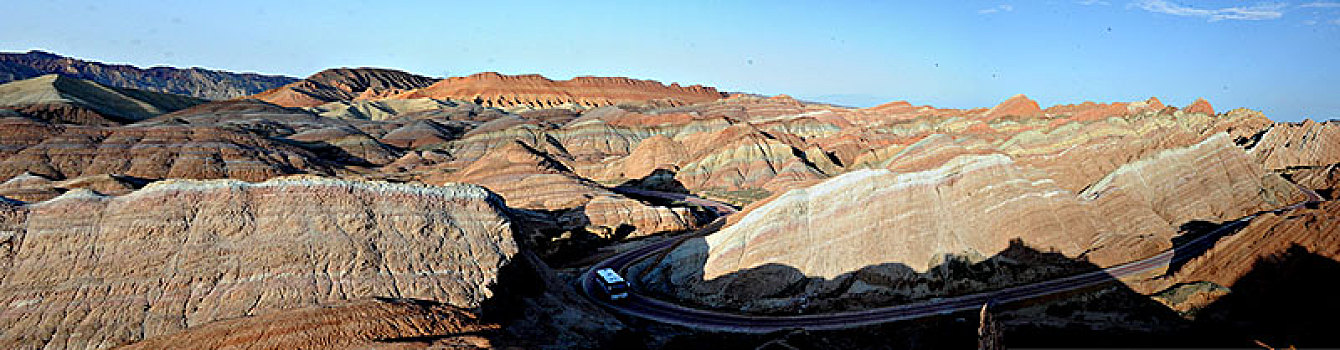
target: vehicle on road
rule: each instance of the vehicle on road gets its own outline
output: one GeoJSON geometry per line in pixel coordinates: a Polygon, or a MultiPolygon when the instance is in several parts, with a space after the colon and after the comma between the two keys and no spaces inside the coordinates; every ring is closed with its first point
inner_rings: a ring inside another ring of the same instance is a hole
{"type": "Polygon", "coordinates": [[[595,271],[599,280],[601,288],[607,298],[612,301],[623,299],[628,297],[629,284],[617,272],[610,268],[602,268],[595,271]]]}

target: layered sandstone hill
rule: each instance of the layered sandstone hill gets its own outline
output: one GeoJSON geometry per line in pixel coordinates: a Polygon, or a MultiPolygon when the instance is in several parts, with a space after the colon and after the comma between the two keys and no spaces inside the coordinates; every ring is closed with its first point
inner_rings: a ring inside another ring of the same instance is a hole
{"type": "Polygon", "coordinates": [[[26,53],[0,53],[0,83],[28,79],[51,74],[92,81],[109,86],[190,96],[215,100],[234,98],[253,94],[278,87],[299,80],[291,77],[245,73],[237,73],[197,68],[181,69],[169,67],[154,67],[145,69],[127,65],[107,64],[71,58],[40,51],[31,51],[26,53]]]}
{"type": "MultiPolygon", "coordinates": [[[[407,124],[412,121],[380,123],[363,120],[347,120],[320,116],[306,109],[283,107],[257,100],[231,100],[214,102],[161,116],[136,124],[136,126],[178,126],[215,127],[241,131],[284,143],[309,151],[321,159],[332,163],[358,166],[387,164],[402,156],[401,150],[380,141],[380,137],[407,124]]],[[[320,169],[303,168],[304,171],[321,172],[320,169]]]]}
{"type": "Polygon", "coordinates": [[[1232,235],[1227,236],[1216,242],[1214,247],[1183,265],[1168,278],[1144,280],[1131,285],[1143,293],[1152,293],[1182,283],[1211,282],[1221,286],[1231,286],[1245,275],[1251,272],[1255,266],[1286,254],[1289,249],[1299,249],[1334,260],[1340,260],[1340,202],[1325,202],[1314,208],[1306,208],[1283,214],[1267,213],[1232,235]]]}
{"type": "MultiPolygon", "coordinates": [[[[1003,254],[1017,238],[1024,247],[1085,259],[1104,267],[1169,249],[1182,224],[1195,220],[1223,221],[1302,200],[1302,194],[1282,177],[1268,171],[1234,141],[1254,134],[1269,123],[1257,114],[1241,112],[1219,115],[1154,109],[1147,103],[1106,118],[1095,118],[1080,107],[1068,107],[1070,114],[1018,117],[1032,108],[994,108],[1017,111],[994,116],[980,111],[948,111],[949,118],[911,118],[895,124],[898,114],[937,112],[908,106],[884,106],[878,113],[896,112],[882,120],[838,110],[815,113],[846,119],[848,124],[868,124],[886,133],[907,135],[884,138],[891,150],[858,156],[870,170],[853,170],[811,186],[790,190],[748,210],[736,222],[696,244],[685,244],[659,264],[648,266],[647,285],[678,287],[662,291],[711,305],[765,311],[794,307],[803,297],[877,295],[893,298],[915,298],[993,288],[1048,276],[1044,273],[958,283],[956,288],[933,288],[905,281],[941,277],[930,271],[956,259],[976,263],[1003,254]],[[857,272],[887,275],[883,283],[851,283],[857,272]]],[[[1002,106],[1030,106],[1018,95],[1002,106]]],[[[830,139],[821,131],[812,138],[820,148],[830,139]]],[[[1094,103],[1091,108],[1112,108],[1094,103]]]]}
{"type": "Polygon", "coordinates": [[[1333,121],[1323,122],[1316,122],[1309,119],[1299,123],[1278,123],[1251,139],[1242,142],[1250,142],[1250,150],[1268,169],[1279,169],[1316,166],[1324,166],[1340,163],[1340,124],[1333,121]]]}
{"type": "MultiPolygon", "coordinates": [[[[490,295],[499,270],[518,251],[501,200],[481,187],[469,185],[423,186],[308,178],[287,178],[252,184],[236,181],[162,181],[125,196],[109,197],[78,189],[39,204],[0,203],[0,223],[5,249],[0,259],[0,303],[8,306],[0,316],[0,343],[9,348],[107,348],[237,317],[275,315],[254,322],[289,320],[285,326],[366,339],[463,328],[452,311],[411,305],[357,304],[332,310],[282,311],[372,297],[423,299],[461,308],[475,308],[490,295]],[[324,329],[325,323],[300,320],[305,314],[346,325],[342,330],[324,329]],[[424,327],[381,334],[397,325],[424,327]],[[356,334],[360,326],[377,335],[356,334]]],[[[260,333],[277,343],[308,336],[268,327],[240,333],[219,342],[260,333]]],[[[229,324],[203,327],[203,334],[229,328],[229,324]]]]}
{"type": "Polygon", "coordinates": [[[649,205],[614,193],[601,185],[575,175],[563,164],[551,156],[520,142],[514,142],[506,146],[493,150],[464,169],[429,182],[436,183],[447,181],[478,184],[499,193],[510,207],[548,211],[574,209],[580,214],[571,224],[581,226],[592,226],[611,235],[624,227],[632,228],[634,232],[621,232],[633,236],[662,232],[684,231],[698,226],[697,218],[687,208],[671,208],[649,205]]]}
{"type": "Polygon", "coordinates": [[[374,68],[336,68],[322,71],[302,80],[250,96],[249,97],[288,107],[312,107],[335,101],[349,101],[366,94],[374,95],[385,92],[402,91],[426,87],[438,80],[397,70],[374,68]]]}
{"type": "MultiPolygon", "coordinates": [[[[744,203],[847,171],[869,167],[886,167],[892,158],[916,156],[946,140],[935,135],[968,135],[957,149],[976,141],[983,144],[967,148],[997,148],[1045,167],[1064,167],[1083,173],[1086,179],[1099,177],[1138,156],[1172,146],[1184,146],[1198,141],[1205,130],[1196,130],[1166,138],[1134,138],[1150,131],[1124,125],[1148,115],[1177,116],[1197,125],[1209,123],[1215,116],[1166,108],[1156,99],[1131,103],[1065,105],[1031,112],[1008,112],[1012,105],[1033,106],[1037,103],[1018,95],[994,109],[1002,115],[990,116],[991,109],[952,110],[898,103],[870,109],[851,109],[801,103],[785,96],[771,97],[737,96],[726,99],[680,107],[643,110],[616,106],[589,109],[570,119],[544,119],[524,113],[488,120],[440,147],[453,158],[447,168],[461,170],[488,152],[517,140],[564,160],[575,175],[609,184],[641,179],[657,169],[668,170],[679,187],[744,203]],[[1093,142],[1077,150],[1106,163],[1096,167],[1083,167],[1049,158],[1050,145],[1071,134],[1082,134],[1093,142]],[[1117,136],[1133,136],[1122,142],[1141,142],[1130,154],[1107,154],[1104,147],[1117,136]],[[1122,119],[1116,122],[1105,122],[1110,118],[1122,119]]],[[[1234,138],[1246,136],[1270,123],[1264,118],[1237,112],[1228,122],[1214,123],[1215,131],[1229,131],[1234,138]]],[[[1086,183],[1066,177],[1063,186],[1075,192],[1086,183]]],[[[1165,117],[1141,125],[1165,127],[1176,119],[1165,117]]],[[[916,162],[901,161],[903,168],[916,162]]]]}
{"type": "Polygon", "coordinates": [[[107,174],[114,174],[153,179],[172,178],[208,179],[213,178],[229,178],[258,181],[285,174],[306,173],[330,173],[329,165],[310,151],[246,131],[214,126],[160,125],[113,127],[56,126],[20,118],[0,119],[7,143],[0,153],[0,178],[8,179],[26,172],[57,180],[107,174]]]}
{"type": "Polygon", "coordinates": [[[720,99],[725,97],[714,88],[695,85],[684,87],[677,84],[666,85],[653,81],[614,77],[577,77],[570,80],[554,81],[539,75],[504,75],[496,73],[480,73],[470,76],[445,79],[425,88],[407,92],[396,96],[398,98],[428,98],[472,101],[486,107],[510,107],[553,108],[566,106],[593,107],[612,105],[620,103],[651,103],[665,105],[681,105],[720,99]]]}
{"type": "Polygon", "coordinates": [[[0,109],[10,109],[27,118],[54,123],[108,126],[134,122],[199,104],[204,101],[196,98],[138,90],[110,87],[89,81],[56,75],[45,75],[40,77],[0,85],[0,109]]]}

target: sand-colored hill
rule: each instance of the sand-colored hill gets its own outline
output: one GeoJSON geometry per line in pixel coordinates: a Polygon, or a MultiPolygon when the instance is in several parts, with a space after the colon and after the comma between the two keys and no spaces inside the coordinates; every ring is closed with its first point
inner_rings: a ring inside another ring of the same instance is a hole
{"type": "Polygon", "coordinates": [[[45,75],[40,77],[0,85],[0,108],[13,110],[28,118],[55,123],[108,126],[135,122],[196,105],[204,101],[197,98],[129,89],[108,87],[94,82],[56,75],[45,75]]]}

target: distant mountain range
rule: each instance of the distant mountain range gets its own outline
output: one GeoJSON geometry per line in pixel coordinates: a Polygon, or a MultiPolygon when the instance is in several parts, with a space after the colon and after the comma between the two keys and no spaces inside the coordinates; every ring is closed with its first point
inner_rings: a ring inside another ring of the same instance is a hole
{"type": "Polygon", "coordinates": [[[0,53],[0,83],[27,79],[52,74],[88,80],[110,86],[176,94],[214,100],[228,99],[251,95],[292,83],[300,80],[293,77],[229,72],[195,68],[182,69],[169,67],[154,67],[146,69],[128,65],[107,64],[66,57],[42,51],[30,51],[26,53],[0,53]]]}

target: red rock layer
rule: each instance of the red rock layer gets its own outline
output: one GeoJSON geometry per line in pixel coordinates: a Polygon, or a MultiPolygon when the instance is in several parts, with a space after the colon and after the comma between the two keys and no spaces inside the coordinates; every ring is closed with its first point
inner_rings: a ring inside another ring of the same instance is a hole
{"type": "Polygon", "coordinates": [[[1202,98],[1199,98],[1182,110],[1188,113],[1200,113],[1208,115],[1215,115],[1215,112],[1212,106],[1207,101],[1202,98]]]}
{"type": "Polygon", "coordinates": [[[612,77],[578,77],[564,81],[554,81],[538,75],[520,75],[512,76],[495,73],[481,73],[466,77],[448,78],[422,89],[415,90],[399,96],[399,98],[422,98],[453,99],[471,101],[486,107],[503,107],[526,106],[537,108],[551,108],[569,104],[587,107],[607,106],[622,103],[644,103],[658,100],[678,105],[717,100],[724,96],[715,89],[698,85],[682,87],[677,84],[666,86],[654,81],[612,77]]]}
{"type": "Polygon", "coordinates": [[[1011,97],[1005,101],[992,108],[985,113],[985,117],[999,117],[1004,116],[1027,117],[1038,117],[1044,115],[1037,102],[1030,99],[1023,94],[1019,94],[1011,97]]]}

